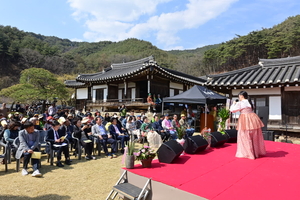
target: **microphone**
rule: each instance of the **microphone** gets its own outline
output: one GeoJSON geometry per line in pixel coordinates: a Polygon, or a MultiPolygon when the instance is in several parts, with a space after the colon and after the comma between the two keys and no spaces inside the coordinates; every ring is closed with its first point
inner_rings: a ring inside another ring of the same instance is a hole
{"type": "Polygon", "coordinates": [[[239,102],[239,99],[236,99],[235,102],[239,102]]]}

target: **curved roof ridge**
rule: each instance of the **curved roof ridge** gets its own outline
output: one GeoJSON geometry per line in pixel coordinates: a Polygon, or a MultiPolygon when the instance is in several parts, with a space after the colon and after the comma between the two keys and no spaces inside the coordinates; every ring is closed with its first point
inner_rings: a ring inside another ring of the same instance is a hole
{"type": "Polygon", "coordinates": [[[187,74],[182,72],[167,68],[159,66],[161,68],[173,74],[178,76],[182,76],[188,78],[197,79],[197,80],[205,82],[205,79],[202,79],[202,78],[187,74]]]}
{"type": "Polygon", "coordinates": [[[271,59],[259,59],[259,63],[264,67],[278,66],[283,65],[292,65],[298,63],[300,64],[300,56],[296,56],[292,57],[281,58],[271,59]]]}
{"type": "Polygon", "coordinates": [[[77,78],[81,76],[85,76],[98,75],[103,73],[103,71],[94,73],[86,74],[79,74],[77,77],[77,78]]]}
{"type": "Polygon", "coordinates": [[[140,65],[144,65],[142,64],[146,63],[150,61],[154,61],[155,63],[154,58],[151,54],[151,56],[137,60],[123,63],[114,63],[110,66],[113,66],[111,67],[115,69],[120,68],[127,68],[125,67],[129,68],[133,66],[140,65]]]}
{"type": "Polygon", "coordinates": [[[241,73],[246,71],[250,71],[254,69],[260,68],[262,66],[258,65],[252,65],[254,66],[247,67],[240,69],[235,70],[227,72],[214,75],[207,75],[207,77],[214,78],[222,77],[225,76],[232,75],[237,73],[241,73]]]}

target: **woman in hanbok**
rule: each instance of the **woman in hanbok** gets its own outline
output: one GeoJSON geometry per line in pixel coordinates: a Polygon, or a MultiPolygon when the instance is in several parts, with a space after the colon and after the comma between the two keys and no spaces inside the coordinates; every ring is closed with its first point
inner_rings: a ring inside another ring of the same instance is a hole
{"type": "Polygon", "coordinates": [[[238,134],[237,147],[236,157],[253,159],[257,158],[266,154],[265,146],[261,128],[264,126],[263,123],[257,115],[253,111],[253,105],[246,91],[241,91],[239,94],[239,101],[232,104],[229,110],[234,113],[237,112],[241,112],[239,117],[238,122],[236,129],[238,130],[238,134]]]}

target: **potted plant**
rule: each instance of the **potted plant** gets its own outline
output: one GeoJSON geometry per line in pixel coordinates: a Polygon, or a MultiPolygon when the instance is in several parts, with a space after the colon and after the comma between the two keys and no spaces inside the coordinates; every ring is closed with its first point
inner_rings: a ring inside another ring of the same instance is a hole
{"type": "Polygon", "coordinates": [[[144,146],[141,148],[136,152],[134,152],[134,153],[136,160],[140,160],[142,164],[142,167],[147,168],[151,167],[152,160],[156,155],[156,154],[155,150],[151,148],[148,146],[144,146]]]}
{"type": "Polygon", "coordinates": [[[133,141],[129,141],[127,146],[126,149],[125,163],[125,167],[129,169],[133,169],[134,167],[134,160],[135,160],[134,156],[134,152],[135,142],[133,141]]]}
{"type": "Polygon", "coordinates": [[[226,126],[226,121],[230,116],[230,112],[229,110],[225,108],[221,108],[218,113],[218,117],[220,118],[219,121],[219,126],[218,131],[222,133],[224,136],[225,132],[226,126]]]}
{"type": "Polygon", "coordinates": [[[177,138],[177,142],[183,146],[183,145],[185,141],[184,138],[183,140],[185,133],[186,135],[186,129],[183,127],[177,127],[176,129],[178,140],[177,138]]]}

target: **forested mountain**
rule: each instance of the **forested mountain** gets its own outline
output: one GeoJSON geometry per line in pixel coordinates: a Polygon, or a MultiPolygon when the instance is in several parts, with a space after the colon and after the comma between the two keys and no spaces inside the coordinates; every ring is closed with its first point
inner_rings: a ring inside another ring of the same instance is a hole
{"type": "Polygon", "coordinates": [[[33,33],[21,31],[14,27],[6,26],[0,26],[0,89],[16,84],[18,81],[22,70],[34,67],[47,69],[51,72],[59,75],[68,74],[76,75],[79,73],[88,73],[97,72],[109,66],[113,63],[127,62],[153,55],[158,63],[162,66],[170,68],[196,76],[227,71],[257,64],[259,58],[273,58],[300,55],[300,15],[291,17],[282,23],[271,28],[252,32],[245,36],[239,36],[225,43],[206,46],[192,50],[180,50],[164,51],[154,46],[149,42],[132,38],[119,42],[103,41],[90,43],[86,42],[73,42],[69,40],[51,36],[45,36],[33,33]]]}
{"type": "Polygon", "coordinates": [[[14,27],[6,26],[0,26],[0,72],[1,76],[0,83],[0,89],[4,88],[16,83],[19,79],[20,73],[22,70],[34,67],[47,69],[51,72],[59,75],[68,74],[88,73],[97,72],[102,69],[109,66],[113,63],[127,62],[153,55],[158,63],[162,66],[174,69],[198,76],[200,75],[200,71],[196,70],[203,55],[204,51],[197,49],[192,53],[183,54],[181,55],[166,51],[161,50],[154,46],[149,42],[144,41],[132,38],[119,42],[104,41],[91,43],[85,42],[73,42],[69,40],[51,36],[45,36],[33,33],[21,31],[14,27]]]}
{"type": "Polygon", "coordinates": [[[217,48],[211,49],[205,52],[203,64],[214,73],[218,73],[224,71],[228,71],[258,64],[258,58],[279,58],[291,56],[300,56],[300,14],[294,17],[290,17],[282,23],[271,28],[264,28],[258,31],[254,31],[245,36],[238,36],[233,39],[225,43],[220,44],[217,48]]]}

